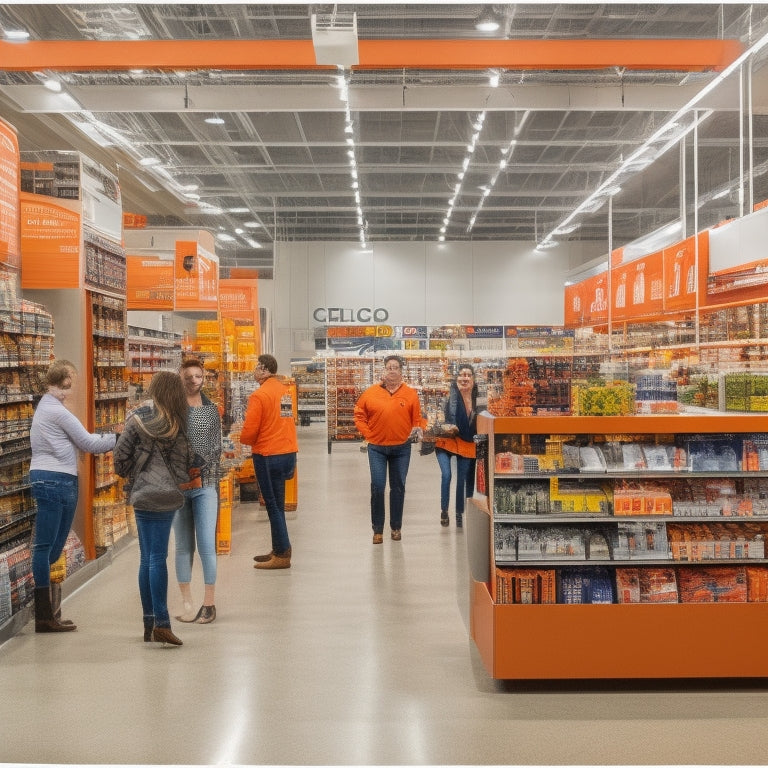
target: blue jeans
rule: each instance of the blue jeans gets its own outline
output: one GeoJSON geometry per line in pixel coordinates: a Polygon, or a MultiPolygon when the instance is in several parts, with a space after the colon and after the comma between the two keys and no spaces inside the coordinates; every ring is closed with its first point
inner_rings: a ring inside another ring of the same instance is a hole
{"type": "MultiPolygon", "coordinates": [[[[456,455],[456,514],[457,519],[463,516],[465,505],[465,499],[474,495],[474,479],[475,459],[456,455]]],[[[449,508],[450,486],[452,478],[451,459],[454,454],[438,447],[435,452],[441,472],[441,512],[447,512],[449,508]]]]}
{"type": "Polygon", "coordinates": [[[137,527],[140,551],[140,561],[138,579],[144,619],[154,619],[154,625],[160,627],[170,627],[170,618],[167,605],[168,573],[167,568],[167,557],[170,534],[175,512],[155,512],[134,510],[137,527]]]}
{"type": "Polygon", "coordinates": [[[31,470],[29,474],[33,497],[36,503],[37,510],[35,524],[34,543],[32,549],[32,569],[36,588],[50,586],[50,567],[61,555],[74,518],[78,500],[78,479],[75,475],[44,470],[31,470]]]}
{"type": "Polygon", "coordinates": [[[407,442],[403,444],[387,446],[368,444],[368,455],[371,478],[371,522],[374,533],[383,533],[385,518],[385,495],[388,470],[390,489],[389,497],[390,525],[392,530],[401,530],[405,493],[405,484],[411,457],[411,443],[407,442]]]}
{"type": "Polygon", "coordinates": [[[252,455],[255,473],[261,494],[264,500],[270,523],[272,543],[272,551],[278,555],[284,554],[291,546],[289,538],[285,516],[285,483],[293,477],[296,465],[296,453],[289,453],[267,456],[256,454],[252,455]]]}
{"type": "Polygon", "coordinates": [[[185,503],[175,514],[173,525],[175,541],[175,562],[176,576],[179,583],[189,583],[191,579],[193,560],[196,542],[203,569],[204,584],[213,586],[216,582],[217,566],[216,544],[215,540],[218,511],[218,493],[214,486],[201,487],[184,491],[185,503]]]}

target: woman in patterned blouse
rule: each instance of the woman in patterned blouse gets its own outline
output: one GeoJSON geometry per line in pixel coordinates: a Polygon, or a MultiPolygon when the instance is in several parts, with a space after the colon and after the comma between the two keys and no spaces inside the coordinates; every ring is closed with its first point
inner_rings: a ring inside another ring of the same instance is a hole
{"type": "Polygon", "coordinates": [[[206,462],[202,474],[202,487],[184,491],[185,503],[176,513],[173,526],[176,550],[175,559],[176,574],[184,604],[184,613],[176,618],[182,622],[205,624],[213,622],[217,618],[214,599],[217,568],[215,535],[218,511],[218,494],[219,470],[222,447],[221,420],[217,406],[201,392],[205,375],[202,362],[197,359],[187,359],[182,363],[180,374],[186,392],[188,405],[188,436],[193,448],[206,462]],[[204,582],[204,600],[199,610],[194,614],[190,583],[195,547],[195,540],[202,565],[204,582]]]}

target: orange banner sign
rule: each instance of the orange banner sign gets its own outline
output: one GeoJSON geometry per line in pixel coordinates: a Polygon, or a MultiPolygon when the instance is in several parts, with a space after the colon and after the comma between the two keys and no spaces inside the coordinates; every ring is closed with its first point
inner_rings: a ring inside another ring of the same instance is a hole
{"type": "Polygon", "coordinates": [[[174,262],[154,256],[126,255],[127,276],[126,305],[128,310],[153,310],[174,311],[174,262]]]}
{"type": "Polygon", "coordinates": [[[564,323],[565,327],[576,327],[593,325],[607,322],[608,316],[608,301],[607,272],[588,278],[574,285],[566,286],[565,291],[564,323]]]}
{"type": "Polygon", "coordinates": [[[663,310],[663,266],[662,253],[658,252],[641,258],[614,268],[611,273],[612,309],[612,320],[622,321],[660,314],[663,310]]]}
{"type": "Polygon", "coordinates": [[[204,249],[197,241],[177,241],[175,251],[175,310],[214,311],[218,310],[219,268],[218,258],[204,249]]]}
{"type": "Polygon", "coordinates": [[[80,216],[76,212],[50,202],[51,198],[29,193],[20,193],[21,248],[22,254],[22,288],[76,288],[81,286],[80,253],[80,216]]]}
{"type": "MultiPolygon", "coordinates": [[[[664,307],[666,311],[694,310],[696,306],[696,242],[693,235],[685,240],[663,249],[664,275],[664,307]]],[[[708,269],[709,239],[708,230],[698,235],[698,281],[700,301],[704,301],[708,269]]]]}

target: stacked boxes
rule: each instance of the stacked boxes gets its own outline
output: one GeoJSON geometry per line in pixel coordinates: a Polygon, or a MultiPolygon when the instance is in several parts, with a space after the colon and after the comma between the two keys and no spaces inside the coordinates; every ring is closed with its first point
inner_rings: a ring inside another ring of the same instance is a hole
{"type": "Polygon", "coordinates": [[[216,528],[216,548],[217,554],[228,554],[231,550],[231,528],[232,510],[234,495],[234,473],[230,470],[219,482],[219,510],[216,528]]]}

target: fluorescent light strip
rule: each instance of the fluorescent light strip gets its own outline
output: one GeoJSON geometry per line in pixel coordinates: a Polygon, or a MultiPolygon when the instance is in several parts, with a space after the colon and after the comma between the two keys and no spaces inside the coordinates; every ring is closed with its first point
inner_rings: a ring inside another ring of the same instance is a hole
{"type": "MultiPolygon", "coordinates": [[[[537,246],[537,250],[557,244],[552,239],[558,231],[571,222],[580,212],[584,212],[584,207],[604,193],[604,189],[612,185],[620,174],[631,169],[629,167],[640,162],[640,158],[658,140],[666,133],[678,127],[681,119],[687,115],[699,102],[739,68],[746,61],[768,45],[768,34],[766,34],[720,73],[685,104],[648,139],[624,161],[614,173],[578,207],[545,237],[537,246]]],[[[706,110],[699,119],[694,119],[688,127],[680,133],[673,136],[650,161],[649,165],[712,114],[713,110],[706,110]]]]}
{"type": "MultiPolygon", "coordinates": [[[[472,125],[474,132],[470,142],[467,146],[467,154],[462,163],[462,170],[457,173],[458,181],[455,186],[453,194],[448,203],[448,207],[438,238],[439,242],[444,242],[446,233],[455,204],[461,192],[462,184],[479,140],[486,116],[486,111],[481,111],[472,125]]],[[[470,231],[475,222],[473,217],[467,231],[470,231]]]]}
{"type": "Polygon", "coordinates": [[[357,218],[360,244],[364,250],[367,246],[366,234],[367,222],[362,211],[356,158],[354,134],[354,127],[349,104],[349,82],[344,71],[344,67],[339,66],[340,73],[337,77],[337,86],[340,91],[340,99],[345,103],[345,141],[348,147],[347,153],[350,164],[350,172],[352,180],[351,186],[353,190],[356,204],[357,218]]]}

